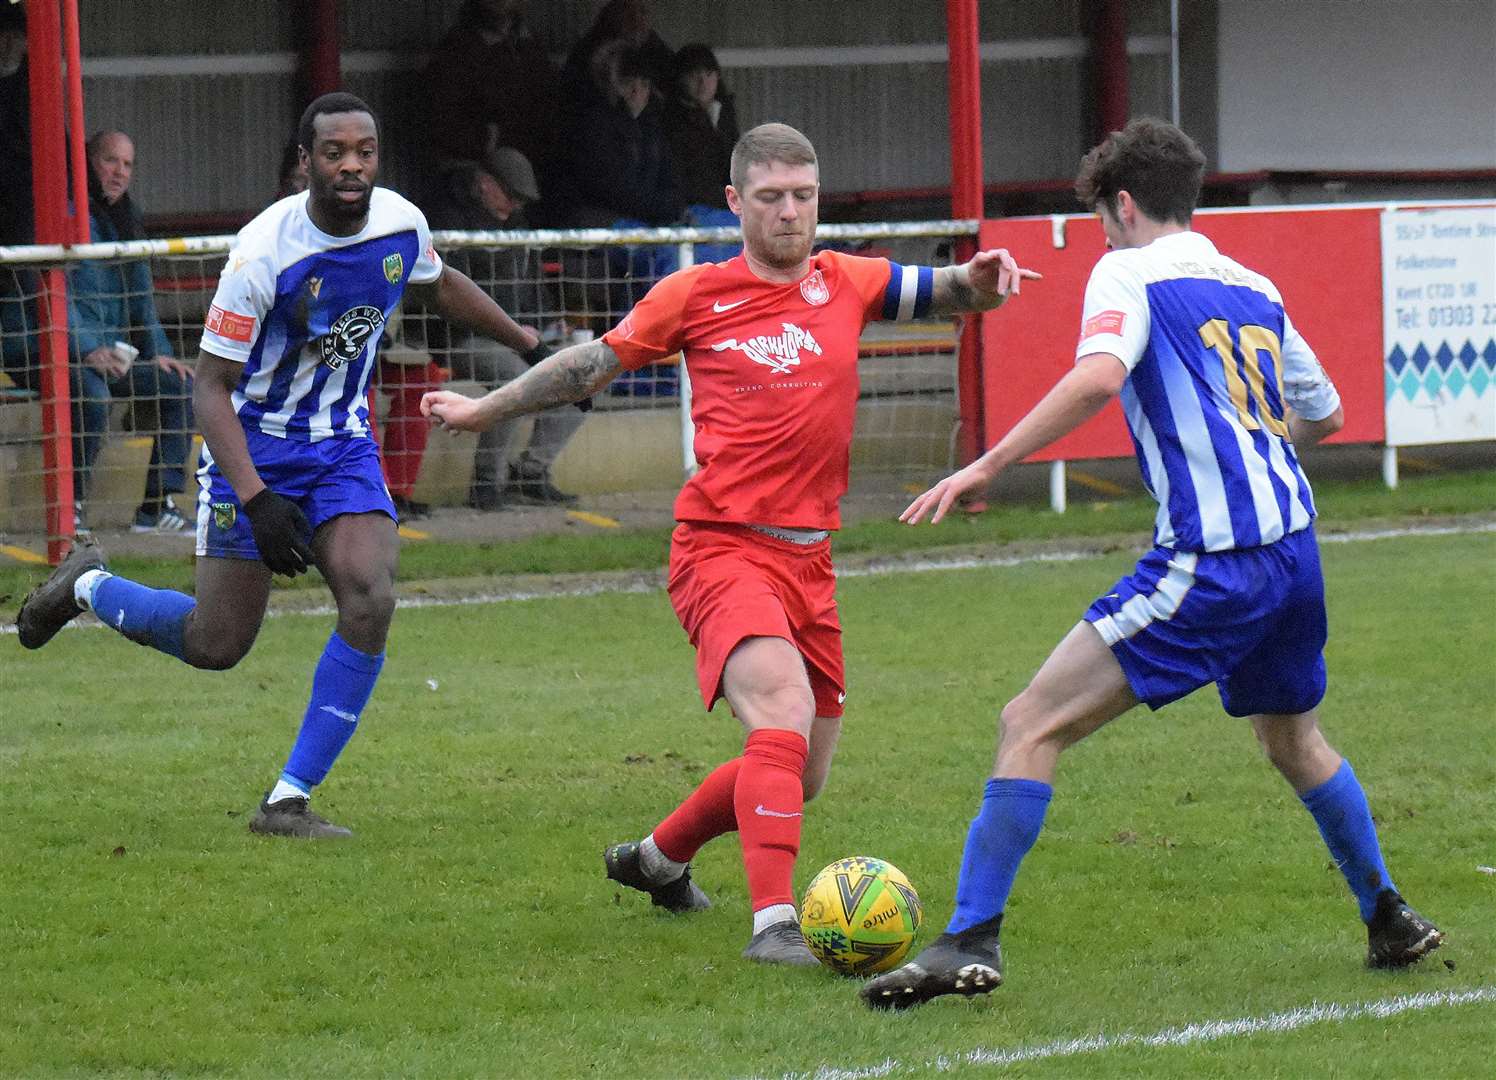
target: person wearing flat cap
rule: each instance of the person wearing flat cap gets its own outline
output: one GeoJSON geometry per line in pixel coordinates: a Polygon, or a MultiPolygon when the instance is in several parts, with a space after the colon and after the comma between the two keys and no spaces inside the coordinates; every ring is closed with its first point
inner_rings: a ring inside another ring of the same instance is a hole
{"type": "MultiPolygon", "coordinates": [[[[559,453],[582,425],[586,408],[566,406],[537,415],[527,443],[511,462],[508,449],[516,424],[499,424],[480,435],[467,505],[481,511],[496,511],[510,504],[569,505],[576,497],[555,488],[550,471],[559,453]]],[[[524,209],[541,197],[533,166],[523,153],[512,147],[496,147],[484,153],[481,161],[448,161],[438,174],[425,210],[432,229],[503,230],[527,228],[524,209]]],[[[442,252],[448,264],[465,271],[519,322],[539,328],[545,309],[537,251],[520,247],[464,247],[442,252]]],[[[444,320],[424,319],[425,341],[434,363],[458,379],[471,379],[491,389],[510,381],[550,352],[543,344],[527,355],[459,331],[450,334],[444,320]]],[[[417,408],[422,391],[435,388],[435,381],[409,365],[385,365],[410,369],[392,372],[390,418],[404,430],[404,459],[390,485],[407,478],[413,486],[429,429],[417,408]]]]}

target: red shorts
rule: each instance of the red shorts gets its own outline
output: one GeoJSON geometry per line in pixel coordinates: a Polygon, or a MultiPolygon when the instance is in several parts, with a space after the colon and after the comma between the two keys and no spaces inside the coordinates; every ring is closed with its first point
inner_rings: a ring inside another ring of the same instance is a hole
{"type": "Polygon", "coordinates": [[[759,533],[745,526],[727,524],[680,523],[673,533],[667,591],[679,619],[697,653],[697,676],[703,702],[708,711],[722,695],[722,674],[728,656],[739,643],[750,637],[781,637],[793,643],[804,658],[818,716],[839,718],[844,710],[845,674],[829,539],[811,545],[800,545],[759,533]]]}

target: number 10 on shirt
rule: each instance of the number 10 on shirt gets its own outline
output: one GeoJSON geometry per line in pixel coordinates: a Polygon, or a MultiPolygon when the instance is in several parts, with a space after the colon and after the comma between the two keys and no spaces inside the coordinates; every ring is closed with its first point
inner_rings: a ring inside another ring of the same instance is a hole
{"type": "Polygon", "coordinates": [[[1264,427],[1284,439],[1289,439],[1289,430],[1283,414],[1284,390],[1282,378],[1281,343],[1274,331],[1262,326],[1249,324],[1239,327],[1237,338],[1233,340],[1229,323],[1223,319],[1212,319],[1200,326],[1197,331],[1203,343],[1216,351],[1222,361],[1228,392],[1244,429],[1251,431],[1264,427]],[[1259,360],[1259,351],[1270,355],[1279,405],[1276,411],[1269,405],[1264,388],[1264,377],[1259,360]],[[1257,404],[1257,414],[1253,415],[1248,406],[1248,393],[1257,404]],[[1239,361],[1245,371],[1245,381],[1238,365],[1239,361]]]}

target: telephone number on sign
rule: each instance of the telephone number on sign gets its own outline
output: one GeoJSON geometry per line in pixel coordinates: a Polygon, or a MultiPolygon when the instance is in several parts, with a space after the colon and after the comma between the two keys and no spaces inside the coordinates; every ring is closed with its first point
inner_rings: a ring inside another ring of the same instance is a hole
{"type": "Polygon", "coordinates": [[[1456,305],[1438,305],[1427,308],[1427,325],[1430,329],[1467,327],[1496,325],[1496,303],[1487,302],[1479,305],[1470,304],[1456,305]]]}

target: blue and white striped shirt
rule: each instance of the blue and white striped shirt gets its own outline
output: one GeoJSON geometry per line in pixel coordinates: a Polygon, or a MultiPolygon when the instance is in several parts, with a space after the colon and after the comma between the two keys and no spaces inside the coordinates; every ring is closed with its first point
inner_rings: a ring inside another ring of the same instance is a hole
{"type": "Polygon", "coordinates": [[[245,428],[299,442],[368,435],[367,390],[383,325],[400,300],[407,284],[434,282],[442,272],[423,213],[397,193],[377,186],[372,193],[368,221],[358,234],[342,237],[325,234],[310,221],[305,192],[276,202],[243,228],[224,267],[201,341],[205,351],[246,365],[231,401],[245,428]]]}
{"type": "Polygon", "coordinates": [[[1219,551],[1260,546],[1307,527],[1316,515],[1311,491],[1288,435],[1287,408],[1309,421],[1327,418],[1339,405],[1339,396],[1311,349],[1290,323],[1277,290],[1269,280],[1217,252],[1208,237],[1189,231],[1167,235],[1141,248],[1110,251],[1097,264],[1088,283],[1077,358],[1094,353],[1113,353],[1130,371],[1120,396],[1146,486],[1159,504],[1154,534],[1157,545],[1181,551],[1219,551]]]}

